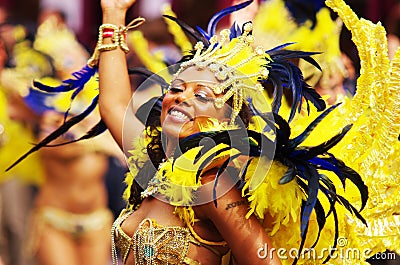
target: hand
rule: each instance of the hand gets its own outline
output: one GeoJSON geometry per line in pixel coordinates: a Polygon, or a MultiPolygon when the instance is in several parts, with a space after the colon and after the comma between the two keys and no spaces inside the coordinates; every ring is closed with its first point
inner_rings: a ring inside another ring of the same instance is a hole
{"type": "Polygon", "coordinates": [[[123,10],[125,11],[129,9],[136,1],[137,0],[101,0],[101,7],[103,11],[108,10],[123,10]]]}

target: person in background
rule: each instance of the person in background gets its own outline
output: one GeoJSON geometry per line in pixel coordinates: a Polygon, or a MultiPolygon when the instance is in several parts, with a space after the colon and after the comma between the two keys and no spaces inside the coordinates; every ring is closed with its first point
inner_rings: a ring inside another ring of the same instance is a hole
{"type": "MultiPolygon", "coordinates": [[[[122,158],[120,151],[105,133],[97,143],[77,143],[63,146],[44,148],[39,155],[43,178],[33,199],[29,200],[33,206],[25,213],[30,213],[29,221],[22,234],[25,243],[24,250],[38,265],[77,264],[110,264],[110,250],[109,231],[115,214],[111,211],[110,206],[116,213],[121,210],[121,190],[124,186],[120,181],[118,186],[107,186],[106,177],[111,177],[121,180],[126,169],[121,163],[122,158]],[[112,191],[113,198],[120,198],[110,201],[108,195],[112,191]]],[[[54,24],[48,23],[46,28],[42,28],[34,42],[34,48],[28,51],[39,56],[43,60],[36,60],[25,53],[28,49],[14,49],[17,66],[5,69],[1,76],[1,83],[6,96],[7,112],[12,119],[14,123],[24,124],[34,137],[35,141],[39,141],[44,138],[56,127],[64,122],[64,113],[69,106],[64,101],[72,95],[64,95],[64,98],[55,98],[53,93],[39,93],[29,86],[33,79],[38,79],[55,84],[60,82],[58,78],[65,77],[66,73],[74,70],[74,62],[82,60],[80,50],[73,49],[80,46],[71,42],[65,43],[71,35],[57,35],[65,46],[60,46],[46,37],[54,24]],[[45,62],[51,65],[52,72],[36,73],[25,72],[31,69],[47,69],[39,62],[45,62]],[[21,67],[22,63],[29,63],[30,67],[21,67]],[[57,52],[53,53],[52,45],[56,46],[57,52]],[[51,64],[57,62],[56,66],[51,64]]],[[[73,132],[63,136],[55,144],[71,140],[74,134],[79,135],[91,123],[77,127],[73,132]]],[[[84,99],[80,98],[80,102],[72,107],[69,118],[85,103],[84,99]]],[[[33,176],[36,168],[27,165],[33,176]]],[[[15,174],[18,172],[18,168],[7,173],[15,174]]],[[[96,120],[97,114],[92,114],[92,120],[96,120]]],[[[93,91],[97,83],[93,79],[93,91]]],[[[21,154],[23,150],[19,149],[14,151],[21,154]]],[[[9,126],[5,126],[5,130],[9,131],[9,126]]],[[[22,206],[17,209],[24,210],[22,206]]]]}

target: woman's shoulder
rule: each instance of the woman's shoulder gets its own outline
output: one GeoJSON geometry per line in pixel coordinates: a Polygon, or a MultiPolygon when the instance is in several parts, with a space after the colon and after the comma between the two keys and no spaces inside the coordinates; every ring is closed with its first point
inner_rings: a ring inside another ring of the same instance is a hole
{"type": "Polygon", "coordinates": [[[198,205],[199,206],[194,207],[194,211],[199,218],[207,219],[211,212],[217,212],[224,211],[226,207],[227,202],[246,200],[242,196],[241,191],[239,187],[240,182],[238,177],[239,175],[239,171],[236,167],[232,167],[228,166],[224,171],[218,173],[219,168],[214,168],[204,173],[201,178],[202,185],[196,192],[196,197],[201,199],[203,203],[198,205]]]}

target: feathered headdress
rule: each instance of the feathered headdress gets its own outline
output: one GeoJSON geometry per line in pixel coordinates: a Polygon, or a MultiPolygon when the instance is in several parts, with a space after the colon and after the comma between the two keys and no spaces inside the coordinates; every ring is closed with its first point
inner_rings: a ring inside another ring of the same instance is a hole
{"type": "Polygon", "coordinates": [[[302,98],[314,104],[319,111],[325,110],[325,101],[307,85],[300,70],[291,60],[298,59],[303,59],[319,69],[319,65],[311,57],[315,52],[292,51],[284,49],[293,43],[287,43],[268,50],[263,49],[261,45],[254,48],[254,38],[251,33],[253,29],[252,23],[246,23],[241,29],[235,22],[229,30],[223,30],[219,39],[216,34],[218,22],[224,17],[248,5],[253,1],[247,1],[241,4],[227,8],[217,13],[211,18],[206,31],[198,27],[194,29],[176,18],[165,14],[165,17],[177,22],[182,28],[186,32],[197,41],[194,52],[185,55],[178,73],[190,66],[203,67],[207,66],[221,83],[214,92],[218,94],[225,92],[224,96],[216,105],[221,107],[226,100],[233,96],[234,100],[233,113],[237,115],[242,103],[247,96],[252,94],[251,91],[260,91],[264,85],[272,85],[274,89],[274,102],[272,106],[273,112],[278,113],[284,89],[291,90],[294,100],[291,112],[288,118],[289,122],[293,119],[296,109],[300,111],[302,104],[302,98]]]}

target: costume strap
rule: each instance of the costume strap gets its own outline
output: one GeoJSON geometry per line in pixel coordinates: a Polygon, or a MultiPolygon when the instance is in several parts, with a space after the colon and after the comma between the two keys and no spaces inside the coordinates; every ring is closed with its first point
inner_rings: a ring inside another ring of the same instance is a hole
{"type": "Polygon", "coordinates": [[[206,240],[202,238],[195,232],[193,226],[189,223],[191,222],[185,222],[188,228],[192,235],[199,243],[210,246],[227,246],[227,242],[225,241],[221,241],[215,242],[217,241],[212,241],[206,240]]]}

